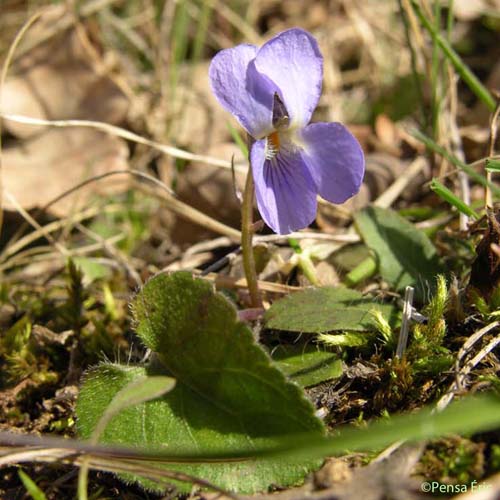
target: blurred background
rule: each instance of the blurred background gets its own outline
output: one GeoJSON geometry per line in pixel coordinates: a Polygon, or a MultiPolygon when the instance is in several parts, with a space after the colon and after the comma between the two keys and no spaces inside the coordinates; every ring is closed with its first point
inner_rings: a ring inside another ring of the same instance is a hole
{"type": "MultiPolygon", "coordinates": [[[[406,169],[422,146],[407,134],[408,127],[416,127],[433,137],[438,143],[458,150],[468,162],[483,156],[488,133],[489,112],[459,80],[418,21],[407,0],[218,1],[214,0],[100,0],[78,1],[2,0],[0,7],[0,57],[3,61],[17,33],[33,14],[41,15],[24,33],[10,63],[2,93],[2,113],[48,120],[91,120],[119,126],[158,143],[219,160],[218,165],[178,157],[94,128],[68,127],[54,128],[5,119],[2,124],[4,185],[9,194],[4,199],[5,209],[18,213],[16,205],[27,211],[41,208],[83,180],[115,170],[135,169],[154,175],[173,188],[183,202],[232,227],[239,227],[239,204],[234,193],[228,164],[234,154],[238,184],[242,182],[246,162],[231,133],[242,133],[235,121],[216,102],[209,89],[207,71],[211,57],[219,50],[244,42],[259,45],[278,32],[297,25],[311,32],[318,40],[324,56],[324,91],[313,120],[340,121],[348,125],[367,152],[368,170],[364,187],[356,198],[342,207],[321,204],[317,222],[319,228],[331,233],[350,219],[350,211],[376,198],[406,169]]],[[[216,234],[205,227],[160,207],[163,202],[135,178],[126,175],[105,177],[65,197],[44,210],[45,217],[64,217],[92,208],[108,221],[96,232],[107,238],[112,225],[129,224],[124,242],[149,261],[163,265],[175,259],[186,246],[216,234]],[[136,219],[120,209],[115,203],[126,204],[136,219]]],[[[500,27],[499,0],[462,0],[438,2],[421,0],[422,11],[438,27],[480,79],[491,89],[499,88],[500,72],[498,34],[500,27]]],[[[402,197],[413,201],[426,194],[421,185],[433,175],[445,176],[447,165],[440,161],[425,165],[402,197]]],[[[12,236],[8,212],[2,239],[12,236]]]]}

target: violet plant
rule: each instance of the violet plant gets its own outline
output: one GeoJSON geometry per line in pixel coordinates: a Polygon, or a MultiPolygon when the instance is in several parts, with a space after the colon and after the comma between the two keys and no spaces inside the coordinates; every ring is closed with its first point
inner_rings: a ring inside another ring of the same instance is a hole
{"type": "Polygon", "coordinates": [[[340,123],[309,123],[321,95],[323,72],[323,60],[316,39],[303,29],[293,28],[278,34],[259,48],[246,43],[220,51],[212,60],[209,70],[210,81],[213,93],[224,108],[234,115],[248,134],[250,141],[249,157],[250,163],[242,209],[242,246],[244,267],[253,307],[261,307],[252,249],[252,210],[254,184],[258,209],[265,223],[278,234],[287,234],[310,225],[316,216],[318,194],[332,203],[342,203],[357,193],[361,185],[365,168],[363,151],[354,136],[340,123]]]}

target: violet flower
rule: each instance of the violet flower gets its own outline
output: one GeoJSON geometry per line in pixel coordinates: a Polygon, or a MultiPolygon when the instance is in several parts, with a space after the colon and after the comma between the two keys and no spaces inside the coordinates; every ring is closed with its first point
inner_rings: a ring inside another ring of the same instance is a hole
{"type": "Polygon", "coordinates": [[[360,145],[350,132],[340,123],[320,123],[308,124],[321,95],[323,60],[316,41],[309,33],[295,27],[277,35],[264,44],[260,49],[252,45],[244,44],[220,51],[212,60],[209,70],[211,89],[223,107],[235,116],[254,141],[250,151],[250,159],[255,185],[258,209],[266,224],[279,234],[285,234],[306,227],[315,219],[317,207],[317,193],[332,203],[342,203],[358,192],[364,175],[364,156],[360,145]]]}

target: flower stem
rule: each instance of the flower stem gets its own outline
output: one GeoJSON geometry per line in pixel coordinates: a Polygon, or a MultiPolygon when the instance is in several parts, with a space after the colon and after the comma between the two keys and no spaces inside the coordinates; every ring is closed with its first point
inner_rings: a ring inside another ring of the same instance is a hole
{"type": "Polygon", "coordinates": [[[252,308],[262,308],[262,303],[258,283],[254,257],[252,239],[253,241],[253,209],[254,185],[252,172],[250,163],[248,171],[243,195],[242,212],[241,242],[244,270],[248,288],[250,295],[252,308]]]}

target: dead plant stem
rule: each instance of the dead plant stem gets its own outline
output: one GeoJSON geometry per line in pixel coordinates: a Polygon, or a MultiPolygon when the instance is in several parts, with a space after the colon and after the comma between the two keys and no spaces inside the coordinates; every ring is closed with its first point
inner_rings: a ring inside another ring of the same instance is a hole
{"type": "MultiPolygon", "coordinates": [[[[492,116],[490,126],[489,148],[488,155],[490,158],[494,156],[495,148],[495,144],[497,136],[498,126],[498,120],[500,113],[500,100],[497,96],[497,103],[496,108],[492,116]]],[[[492,183],[493,172],[486,170],[486,176],[488,183],[485,189],[485,208],[492,207],[493,205],[493,199],[490,187],[490,183],[492,183]]]]}

